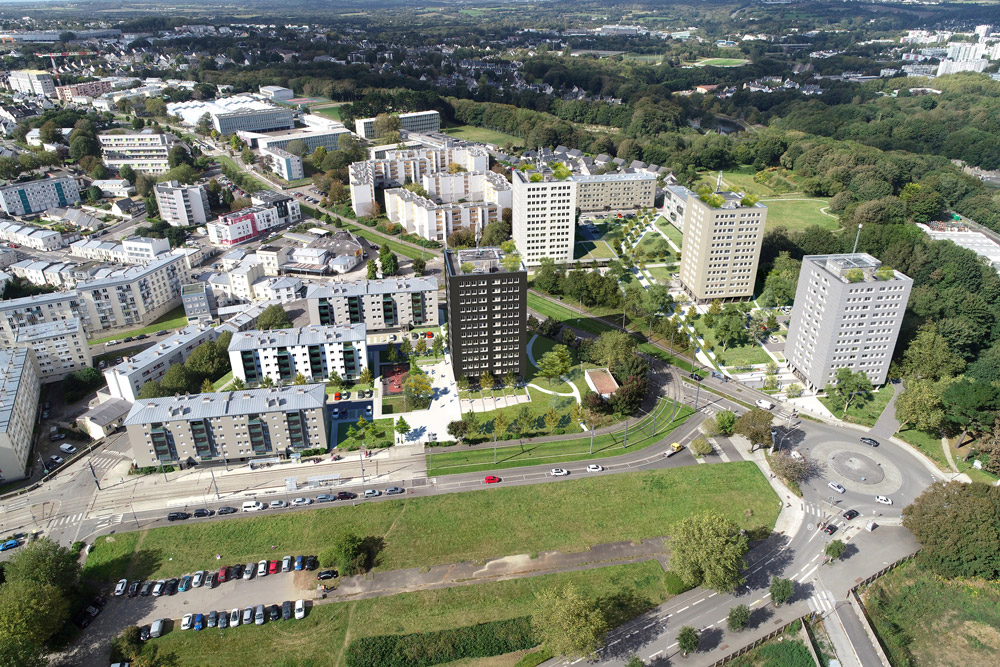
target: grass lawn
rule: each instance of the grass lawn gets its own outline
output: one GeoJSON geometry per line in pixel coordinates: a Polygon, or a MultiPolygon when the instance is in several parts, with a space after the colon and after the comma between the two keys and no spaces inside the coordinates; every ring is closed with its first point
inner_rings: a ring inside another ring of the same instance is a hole
{"type": "Polygon", "coordinates": [[[574,247],[574,259],[595,259],[606,258],[613,259],[617,257],[609,245],[602,239],[597,241],[587,241],[577,242],[574,247]]]}
{"type": "Polygon", "coordinates": [[[784,227],[792,231],[805,229],[815,225],[834,231],[841,228],[837,217],[825,214],[820,210],[829,206],[829,200],[824,199],[778,200],[769,200],[765,199],[761,201],[768,209],[766,228],[771,229],[780,226],[784,227]]]}
{"type": "Polygon", "coordinates": [[[671,266],[657,267],[648,267],[644,270],[658,282],[665,285],[671,281],[671,273],[677,273],[678,265],[675,264],[671,266]]]}
{"type": "Polygon", "coordinates": [[[746,64],[748,61],[744,59],[734,58],[708,58],[695,63],[696,66],[730,67],[740,66],[746,64]]]}
{"type": "Polygon", "coordinates": [[[443,129],[442,133],[446,134],[453,137],[470,141],[494,144],[500,146],[510,143],[514,145],[524,145],[524,139],[516,136],[479,127],[468,125],[462,125],[443,129]]]}
{"type": "MultiPolygon", "coordinates": [[[[656,561],[613,566],[586,571],[565,573],[402,594],[393,596],[313,606],[304,620],[287,623],[269,623],[259,627],[239,627],[220,632],[172,632],[148,643],[164,654],[176,654],[178,667],[212,664],[218,667],[243,667],[247,665],[274,665],[276,655],[281,655],[280,664],[344,666],[346,648],[351,641],[371,635],[429,632],[518,617],[537,613],[539,592],[552,588],[560,589],[571,584],[587,598],[606,600],[615,613],[614,622],[619,623],[669,599],[663,570],[656,561]],[[619,602],[631,598],[630,593],[638,599],[626,608],[619,602]]],[[[479,664],[460,661],[452,665],[479,664]]],[[[491,665],[508,663],[482,662],[491,665]]]]}
{"type": "Polygon", "coordinates": [[[669,262],[676,261],[677,257],[668,243],[660,234],[654,231],[647,231],[644,235],[635,249],[636,252],[642,251],[647,262],[669,262]]]}
{"type": "Polygon", "coordinates": [[[678,248],[682,248],[682,232],[667,219],[661,216],[657,219],[655,223],[658,228],[663,231],[666,235],[678,248]]]}
{"type": "Polygon", "coordinates": [[[960,664],[964,667],[983,667],[995,665],[1000,648],[1000,586],[995,582],[962,579],[946,580],[934,575],[912,560],[872,583],[863,594],[868,614],[892,664],[897,665],[923,665],[960,664]],[[953,662],[942,656],[957,656],[953,662]]]}
{"type": "Polygon", "coordinates": [[[529,309],[545,317],[551,317],[566,324],[597,335],[606,331],[616,330],[614,328],[591,317],[581,316],[574,311],[539,295],[529,291],[527,298],[527,305],[529,309]]]}
{"type": "MultiPolygon", "coordinates": [[[[893,385],[887,384],[866,398],[859,396],[852,402],[846,415],[841,417],[843,410],[843,403],[835,397],[831,396],[821,397],[820,401],[837,417],[849,422],[865,425],[870,427],[874,425],[893,395],[893,385]]],[[[938,448],[940,452],[940,442],[938,448]]]]}
{"type": "Polygon", "coordinates": [[[940,437],[917,430],[911,429],[907,429],[899,432],[897,436],[914,447],[933,461],[941,470],[950,471],[949,467],[942,448],[940,437]]]}
{"type": "Polygon", "coordinates": [[[569,480],[560,483],[523,486],[498,485],[479,491],[393,499],[303,511],[159,528],[141,532],[134,553],[116,543],[132,533],[98,538],[89,558],[103,565],[98,571],[109,581],[126,576],[133,578],[157,578],[217,567],[216,553],[228,564],[272,557],[274,553],[321,553],[340,535],[349,532],[385,539],[377,569],[384,571],[470,560],[478,562],[501,556],[550,550],[581,551],[595,544],[669,535],[672,524],[693,513],[714,510],[736,522],[741,528],[772,527],[778,513],[778,499],[754,462],[730,463],[644,471],[569,480]]]}
{"type": "Polygon", "coordinates": [[[750,364],[764,364],[773,360],[760,345],[749,344],[732,347],[723,350],[716,340],[714,331],[706,326],[703,317],[698,317],[694,322],[694,328],[705,340],[707,345],[710,345],[716,356],[717,362],[720,366],[744,366],[750,364]]]}
{"type": "Polygon", "coordinates": [[[344,223],[344,228],[359,236],[376,244],[382,245],[386,245],[394,252],[413,259],[420,259],[429,260],[437,256],[435,253],[417,248],[414,248],[386,238],[374,232],[369,228],[360,225],[344,223]]]}
{"type": "Polygon", "coordinates": [[[93,345],[103,343],[113,339],[121,340],[126,337],[142,334],[150,334],[160,330],[172,330],[181,328],[187,326],[188,321],[182,304],[162,316],[149,325],[142,328],[128,331],[118,332],[117,334],[97,339],[90,340],[89,344],[93,345]]]}
{"type": "MultiPolygon", "coordinates": [[[[581,437],[568,440],[498,448],[494,464],[494,449],[464,449],[457,447],[452,451],[431,454],[427,456],[428,475],[442,475],[489,471],[543,464],[552,464],[615,456],[625,453],[624,428],[612,433],[595,436],[593,442],[593,454],[591,454],[591,436],[581,431],[581,437]]],[[[629,429],[628,451],[634,451],[657,443],[684,422],[694,411],[681,405],[675,420],[669,421],[677,404],[662,398],[656,408],[657,417],[654,430],[653,418],[648,417],[629,429]]],[[[488,420],[489,416],[480,416],[488,420]]]]}
{"type": "Polygon", "coordinates": [[[230,371],[225,375],[221,378],[213,383],[213,388],[216,392],[220,390],[232,381],[233,377],[233,371],[230,371]]]}
{"type": "Polygon", "coordinates": [[[316,108],[310,109],[310,113],[324,116],[339,121],[341,120],[340,105],[335,106],[328,106],[323,108],[317,109],[316,108]]]}
{"type": "MultiPolygon", "coordinates": [[[[744,165],[735,169],[723,170],[723,186],[732,190],[765,197],[772,196],[777,196],[776,191],[767,184],[754,182],[754,177],[757,172],[752,166],[744,165]]],[[[700,180],[692,189],[696,191],[699,186],[705,185],[714,190],[717,184],[718,170],[714,171],[704,171],[700,180]]]]}
{"type": "MultiPolygon", "coordinates": [[[[394,439],[392,418],[374,420],[374,439],[365,441],[369,449],[380,447],[392,446],[394,439]]],[[[359,435],[353,438],[348,436],[348,430],[356,423],[344,422],[338,422],[336,447],[343,450],[356,450],[361,448],[363,440],[359,435]]]]}

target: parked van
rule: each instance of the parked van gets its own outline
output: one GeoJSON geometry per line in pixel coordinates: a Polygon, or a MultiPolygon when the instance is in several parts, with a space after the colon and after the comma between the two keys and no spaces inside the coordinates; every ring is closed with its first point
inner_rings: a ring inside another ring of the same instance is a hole
{"type": "Polygon", "coordinates": [[[158,638],[163,634],[165,622],[165,619],[156,619],[152,624],[150,630],[150,638],[158,638]]]}
{"type": "Polygon", "coordinates": [[[764,399],[757,399],[755,403],[757,407],[766,410],[770,410],[774,408],[775,404],[771,402],[764,399]]]}
{"type": "Polygon", "coordinates": [[[258,511],[264,509],[264,505],[257,501],[247,501],[242,504],[242,512],[249,512],[258,511]]]}

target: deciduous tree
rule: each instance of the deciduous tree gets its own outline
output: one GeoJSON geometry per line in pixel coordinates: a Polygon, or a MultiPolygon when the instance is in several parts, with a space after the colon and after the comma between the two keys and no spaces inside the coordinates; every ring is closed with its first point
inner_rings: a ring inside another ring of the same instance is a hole
{"type": "Polygon", "coordinates": [[[275,304],[264,309],[258,317],[257,326],[259,330],[283,329],[292,327],[292,323],[287,314],[281,306],[275,304]]]}
{"type": "Polygon", "coordinates": [[[671,567],[688,586],[703,585],[721,592],[731,591],[744,582],[740,574],[743,567],[743,559],[748,547],[748,540],[735,523],[719,514],[710,512],[687,517],[676,524],[670,539],[671,557],[671,567]]]}
{"type": "Polygon", "coordinates": [[[699,636],[696,630],[690,626],[683,626],[680,631],[677,637],[678,648],[684,657],[688,654],[697,651],[699,643],[699,636]]]}
{"type": "Polygon", "coordinates": [[[568,585],[561,589],[546,588],[535,598],[539,608],[538,612],[532,615],[532,626],[546,648],[554,654],[571,658],[578,657],[585,657],[593,655],[601,645],[609,627],[604,614],[593,599],[579,593],[573,585],[568,585]]]}
{"type": "Polygon", "coordinates": [[[80,566],[76,556],[68,549],[46,537],[41,537],[20,548],[5,565],[4,574],[7,583],[24,581],[61,587],[67,590],[72,589],[77,583],[80,573],[80,566]]]}
{"type": "Polygon", "coordinates": [[[780,606],[791,598],[794,594],[794,582],[789,579],[785,579],[774,575],[771,580],[769,590],[771,594],[771,599],[775,606],[780,606]]]}
{"type": "Polygon", "coordinates": [[[727,618],[727,626],[730,631],[741,631],[746,627],[749,622],[750,616],[750,610],[748,606],[742,604],[731,608],[727,618]]]}
{"type": "Polygon", "coordinates": [[[36,581],[22,579],[18,581],[7,581],[0,589],[0,636],[23,638],[39,646],[60,630],[68,615],[69,601],[62,589],[54,585],[40,583],[36,581]]]}
{"type": "Polygon", "coordinates": [[[769,447],[774,443],[771,434],[771,426],[773,419],[773,413],[755,407],[741,416],[735,421],[734,432],[747,438],[751,444],[751,453],[759,446],[769,447]]]}

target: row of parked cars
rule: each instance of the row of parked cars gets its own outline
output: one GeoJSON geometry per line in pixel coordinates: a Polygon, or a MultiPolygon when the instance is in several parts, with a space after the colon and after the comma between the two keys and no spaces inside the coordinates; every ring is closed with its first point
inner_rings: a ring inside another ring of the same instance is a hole
{"type": "Polygon", "coordinates": [[[197,588],[212,588],[223,583],[239,579],[248,580],[289,571],[314,570],[319,566],[317,556],[286,556],[280,560],[261,560],[256,563],[239,564],[221,567],[218,571],[199,571],[182,577],[143,582],[138,580],[130,582],[126,579],[119,580],[113,593],[117,597],[151,596],[156,597],[184,592],[197,588]]]}
{"type": "MultiPolygon", "coordinates": [[[[319,494],[314,498],[298,497],[289,502],[278,499],[269,502],[257,501],[245,501],[240,509],[229,506],[222,507],[217,510],[202,508],[189,512],[180,511],[170,512],[167,517],[168,521],[182,521],[192,518],[203,518],[215,515],[227,515],[242,512],[252,512],[310,505],[316,503],[353,500],[359,497],[357,493],[341,491],[334,494],[319,494]]],[[[372,498],[384,495],[388,496],[405,494],[405,489],[397,486],[390,486],[383,491],[375,489],[364,490],[363,497],[372,498]]]]}
{"type": "Polygon", "coordinates": [[[242,610],[235,608],[228,613],[224,611],[211,611],[207,614],[195,613],[186,614],[182,619],[181,630],[191,629],[198,631],[207,628],[217,628],[236,627],[240,625],[262,625],[267,621],[289,620],[294,617],[297,621],[303,619],[306,613],[305,600],[298,600],[294,604],[290,601],[283,602],[281,606],[274,604],[267,606],[260,604],[255,607],[247,607],[242,610]]]}

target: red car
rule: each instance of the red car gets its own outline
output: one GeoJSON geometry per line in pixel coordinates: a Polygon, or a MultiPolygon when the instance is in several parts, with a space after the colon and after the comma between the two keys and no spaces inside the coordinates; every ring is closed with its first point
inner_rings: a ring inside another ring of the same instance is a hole
{"type": "Polygon", "coordinates": [[[485,477],[484,482],[487,484],[491,484],[498,483],[502,480],[499,477],[492,475],[485,477]]]}
{"type": "Polygon", "coordinates": [[[217,578],[217,583],[221,584],[226,582],[229,578],[229,568],[224,566],[219,570],[217,578]]]}
{"type": "Polygon", "coordinates": [[[433,333],[431,332],[427,332],[426,334],[426,338],[428,339],[432,339],[433,337],[433,333]]]}
{"type": "Polygon", "coordinates": [[[280,561],[276,560],[271,560],[269,563],[268,574],[277,574],[280,570],[280,561]]]}
{"type": "Polygon", "coordinates": [[[335,392],[335,395],[334,393],[335,400],[341,400],[341,393],[339,392],[335,392]]]}

